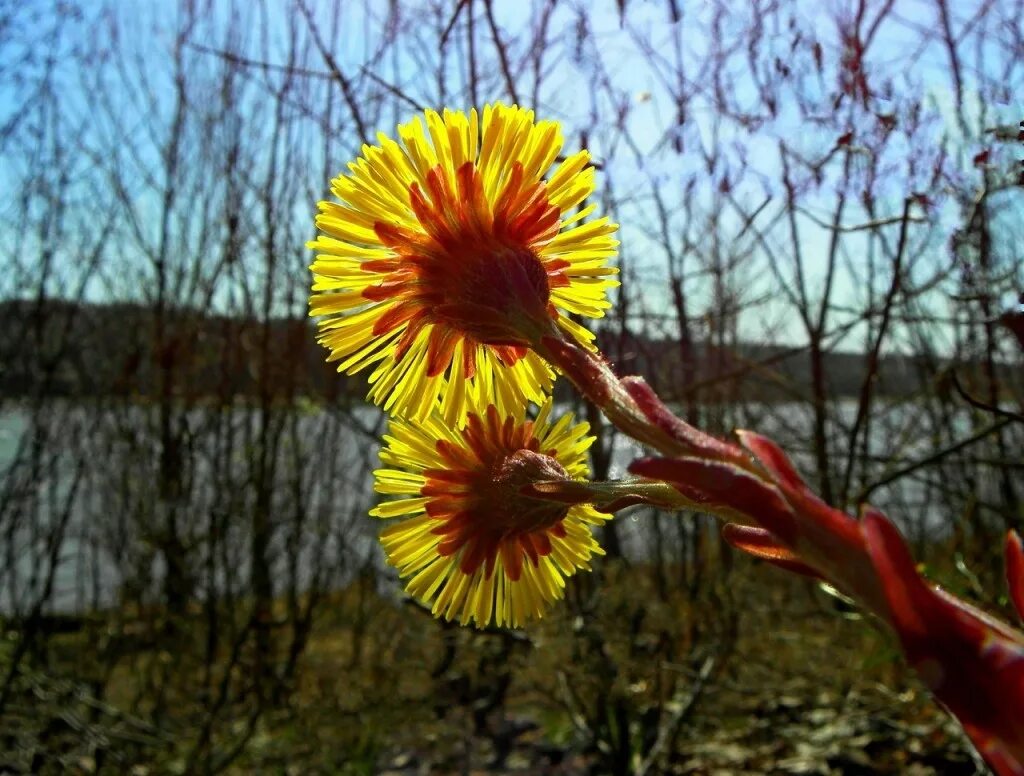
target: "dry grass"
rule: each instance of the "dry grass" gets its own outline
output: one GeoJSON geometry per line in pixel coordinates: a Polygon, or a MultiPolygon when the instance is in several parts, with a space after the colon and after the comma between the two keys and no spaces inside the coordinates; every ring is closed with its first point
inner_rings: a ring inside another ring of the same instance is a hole
{"type": "Polygon", "coordinates": [[[524,633],[482,632],[439,623],[412,603],[355,586],[325,600],[295,675],[248,729],[260,692],[244,653],[228,678],[236,699],[217,710],[210,743],[201,756],[190,758],[209,715],[227,651],[210,682],[203,671],[201,617],[184,630],[175,648],[139,639],[104,678],[89,650],[103,641],[101,628],[51,639],[51,672],[26,678],[5,739],[8,765],[50,771],[159,773],[198,771],[243,744],[230,773],[630,773],[726,774],[731,773],[974,773],[976,767],[955,725],[934,705],[902,664],[890,637],[811,584],[739,558],[729,575],[717,569],[692,599],[678,579],[667,585],[649,568],[605,562],[596,574],[578,578],[550,617],[524,633]],[[90,687],[107,687],[101,703],[90,696],[90,687]],[[156,713],[154,682],[161,686],[162,711],[156,713]]]}
{"type": "Polygon", "coordinates": [[[974,773],[976,768],[957,731],[906,671],[888,635],[838,607],[835,601],[809,584],[742,560],[731,576],[693,602],[680,593],[659,600],[647,569],[607,565],[601,579],[585,582],[593,591],[571,591],[570,602],[521,638],[444,626],[412,606],[380,598],[361,642],[343,614],[350,610],[344,592],[331,602],[312,639],[287,710],[270,715],[237,768],[239,773],[262,767],[288,772],[518,772],[579,773],[639,769],[660,727],[674,724],[674,732],[649,773],[974,773]],[[718,660],[695,701],[692,692],[703,663],[718,660]],[[689,704],[681,720],[672,719],[681,704],[689,704]],[[595,600],[594,612],[576,614],[595,600]]]}

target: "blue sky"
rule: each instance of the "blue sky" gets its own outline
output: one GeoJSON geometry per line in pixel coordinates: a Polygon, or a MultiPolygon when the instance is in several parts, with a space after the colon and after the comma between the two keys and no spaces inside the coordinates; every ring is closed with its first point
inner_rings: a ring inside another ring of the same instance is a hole
{"type": "MultiPolygon", "coordinates": [[[[1024,116],[1023,89],[996,90],[978,82],[1006,68],[995,45],[965,51],[965,56],[982,60],[982,72],[965,73],[963,95],[966,134],[956,119],[955,98],[946,53],[938,37],[922,44],[922,36],[937,25],[933,3],[901,0],[878,33],[867,56],[868,73],[877,88],[867,109],[850,109],[849,100],[829,116],[828,104],[842,53],[837,22],[847,4],[798,2],[793,7],[802,39],[797,46],[784,13],[760,43],[759,57],[798,70],[807,67],[811,38],[824,50],[825,75],[799,84],[804,97],[822,107],[823,121],[810,125],[791,102],[781,101],[775,116],[749,127],[720,115],[706,92],[692,97],[683,126],[674,126],[676,107],[664,81],[667,68],[651,63],[671,63],[674,42],[679,41],[687,69],[694,74],[715,49],[710,5],[681,3],[687,14],[677,26],[668,21],[663,3],[632,1],[623,24],[616,3],[561,2],[551,17],[547,75],[535,107],[539,114],[564,120],[568,147],[586,130],[592,152],[604,166],[604,186],[618,197],[624,258],[646,281],[645,301],[654,310],[664,306],[664,259],[652,233],[650,193],[656,186],[671,207],[688,181],[697,180],[698,222],[672,223],[672,234],[704,244],[699,230],[713,223],[724,239],[744,232],[736,211],[717,212],[716,188],[728,179],[733,197],[751,210],[767,197],[774,203],[782,200],[780,141],[805,160],[828,158],[843,127],[855,130],[854,147],[872,143],[871,113],[902,116],[918,101],[926,117],[921,135],[898,137],[883,147],[890,174],[872,183],[879,217],[897,216],[915,177],[924,182],[928,169],[910,170],[904,158],[956,155],[964,191],[981,181],[969,160],[988,140],[979,133],[986,124],[1017,121],[1024,116]],[[707,171],[703,153],[714,146],[720,153],[719,167],[707,171]],[[586,44],[574,47],[573,35],[583,19],[589,30],[586,44]],[[682,154],[666,151],[675,136],[684,143],[682,154]],[[616,123],[627,129],[632,149],[625,146],[616,123]],[[608,83],[595,83],[598,69],[608,83]]],[[[5,78],[0,83],[0,127],[14,119],[51,56],[63,127],[87,144],[91,132],[112,132],[110,115],[101,118],[89,85],[94,77],[110,85],[121,129],[141,138],[154,117],[142,109],[146,102],[117,84],[150,82],[158,96],[152,108],[158,122],[170,122],[172,86],[169,60],[180,10],[173,4],[119,0],[98,14],[89,3],[83,20],[70,22],[59,39],[48,35],[56,24],[51,3],[20,11],[18,35],[0,50],[0,67],[25,79],[5,78]],[[128,50],[135,72],[118,72],[111,55],[117,49],[128,50]],[[114,26],[103,22],[104,15],[117,21],[118,39],[104,37],[114,26]]],[[[368,86],[359,69],[371,62],[374,74],[408,92],[417,103],[438,103],[438,79],[424,74],[424,62],[440,68],[437,53],[415,41],[438,15],[447,19],[455,5],[408,2],[400,4],[402,32],[409,39],[377,59],[386,5],[374,4],[368,16],[354,3],[345,3],[343,25],[331,54],[361,88],[368,86]]],[[[289,23],[299,18],[290,3],[269,1],[256,7],[217,1],[202,22],[215,47],[223,45],[238,14],[249,24],[245,55],[284,64],[289,23]],[[266,19],[266,42],[252,29],[266,19]]],[[[809,286],[820,286],[832,232],[815,224],[815,218],[828,220],[843,183],[843,152],[823,165],[822,184],[802,192],[798,220],[809,286]]],[[[744,324],[754,338],[760,325],[772,328],[774,336],[800,342],[803,333],[785,304],[771,294],[774,281],[762,258],[754,258],[738,286],[747,298],[769,297],[744,324]]],[[[921,262],[920,273],[949,260],[946,244],[960,214],[948,192],[931,191],[932,206],[926,214],[936,228],[913,236],[929,242],[932,261],[921,262]]],[[[496,2],[497,27],[516,55],[539,17],[540,2],[496,2]]],[[[834,299],[839,307],[859,304],[856,272],[871,247],[866,235],[843,236],[844,265],[834,299]]],[[[445,63],[448,106],[469,107],[465,79],[467,50],[455,45],[445,63]]],[[[737,55],[729,93],[736,104],[759,112],[757,88],[737,55]]],[[[27,145],[9,144],[3,149],[8,189],[19,187],[27,145]]],[[[492,57],[485,64],[479,100],[509,99],[492,57]]],[[[387,132],[413,112],[399,101],[372,117],[374,128],[387,132]]],[[[330,152],[339,165],[357,150],[356,138],[339,131],[330,152]]],[[[750,18],[734,9],[719,29],[724,40],[733,40],[750,18]]],[[[486,61],[490,40],[483,13],[477,8],[477,57],[486,61]]],[[[696,278],[690,288],[697,312],[710,304],[708,280],[696,278]]],[[[329,38],[332,3],[311,3],[322,33],[329,38]]],[[[864,222],[868,216],[853,196],[842,220],[847,226],[864,222]]],[[[81,156],[68,160],[72,179],[93,174],[92,162],[81,156]]],[[[293,202],[293,218],[310,218],[313,197],[293,202]]],[[[962,25],[980,4],[963,2],[954,21],[962,25]]],[[[93,299],[124,292],[107,282],[90,292],[93,299]]],[[[327,68],[316,52],[308,50],[304,66],[321,71],[327,68]]],[[[997,162],[1012,162],[1015,148],[994,148],[997,162]]],[[[776,229],[768,234],[785,250],[785,233],[776,229]]],[[[0,245],[11,251],[13,235],[0,232],[0,245]]],[[[1016,206],[1001,211],[1010,231],[1016,206]]],[[[65,286],[73,285],[74,265],[68,260],[65,286]]],[[[523,71],[521,84],[521,97],[528,93],[529,72],[523,71]]],[[[464,36],[464,18],[454,28],[464,36]]],[[[879,4],[870,4],[869,22],[879,4]]],[[[1024,81],[1019,67],[1011,75],[1024,81]]],[[[211,70],[217,58],[206,55],[211,70]]]]}

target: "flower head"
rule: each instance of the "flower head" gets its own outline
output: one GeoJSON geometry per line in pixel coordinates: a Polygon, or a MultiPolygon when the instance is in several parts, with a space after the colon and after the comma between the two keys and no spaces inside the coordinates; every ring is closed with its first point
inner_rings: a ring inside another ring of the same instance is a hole
{"type": "Polygon", "coordinates": [[[440,396],[442,414],[449,423],[462,424],[469,401],[495,404],[502,413],[531,401],[539,404],[551,386],[552,370],[528,347],[557,328],[587,344],[593,335],[564,315],[568,312],[599,318],[610,304],[604,299],[616,270],[605,265],[619,243],[611,237],[617,226],[604,217],[582,224],[594,206],[570,214],[594,189],[594,172],[585,149],[567,158],[545,179],[563,144],[558,123],[534,120],[533,111],[496,104],[478,112],[425,111],[425,117],[397,127],[400,143],[378,134],[379,146],[364,145],[362,156],[349,165],[350,173],[332,180],[332,192],[340,202],[321,201],[316,223],[321,235],[309,245],[317,251],[310,314],[321,316],[319,340],[347,374],[372,367],[370,399],[398,417],[427,418],[440,396]]]}
{"type": "Polygon", "coordinates": [[[390,563],[398,568],[410,595],[431,606],[433,615],[479,625],[518,626],[543,615],[548,604],[562,597],[566,577],[588,568],[591,555],[604,553],[591,534],[591,526],[608,519],[588,505],[555,503],[523,494],[532,482],[586,477],[586,452],[592,442],[587,423],[573,425],[570,414],[551,424],[551,401],[546,402],[535,420],[526,420],[523,409],[504,415],[492,404],[482,411],[471,405],[463,431],[452,430],[436,412],[421,424],[394,418],[380,455],[386,467],[375,472],[377,492],[398,496],[371,510],[371,515],[384,518],[405,518],[382,531],[381,540],[390,563]]]}

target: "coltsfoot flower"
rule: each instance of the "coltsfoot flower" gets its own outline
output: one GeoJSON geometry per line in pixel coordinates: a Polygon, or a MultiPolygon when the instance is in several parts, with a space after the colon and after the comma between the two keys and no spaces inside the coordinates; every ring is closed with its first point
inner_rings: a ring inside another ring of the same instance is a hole
{"type": "Polygon", "coordinates": [[[566,312],[599,318],[608,306],[606,295],[616,270],[606,265],[619,243],[611,236],[617,227],[606,218],[583,222],[595,206],[572,212],[594,189],[594,175],[586,149],[569,156],[544,180],[564,144],[557,121],[534,121],[533,111],[497,104],[468,112],[429,112],[398,128],[399,143],[379,133],[377,146],[363,145],[362,156],[330,185],[339,202],[320,202],[316,225],[322,234],[309,245],[316,250],[311,315],[320,316],[319,338],[340,370],[351,374],[371,367],[369,399],[397,417],[427,418],[439,399],[445,421],[461,426],[469,402],[496,405],[502,415],[531,401],[540,404],[549,390],[554,373],[529,347],[558,328],[586,345],[593,335],[567,317],[566,312]]]}
{"type": "Polygon", "coordinates": [[[591,555],[603,553],[590,529],[608,518],[587,504],[563,504],[525,496],[522,490],[536,481],[579,480],[587,476],[586,452],[592,442],[587,423],[575,424],[568,413],[552,424],[550,399],[540,410],[535,420],[526,419],[523,407],[504,415],[492,404],[482,411],[471,405],[464,430],[455,432],[437,412],[421,423],[394,418],[379,457],[387,467],[375,471],[376,491],[398,497],[372,509],[371,516],[403,519],[382,531],[381,540],[389,562],[397,567],[410,595],[431,607],[433,615],[485,627],[490,624],[517,627],[543,615],[550,603],[563,596],[565,579],[588,566],[591,555]]]}

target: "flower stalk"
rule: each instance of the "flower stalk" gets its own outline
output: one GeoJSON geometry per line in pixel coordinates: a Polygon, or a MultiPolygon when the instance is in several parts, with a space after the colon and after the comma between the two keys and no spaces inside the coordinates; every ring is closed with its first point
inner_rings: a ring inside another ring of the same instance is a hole
{"type": "MultiPolygon", "coordinates": [[[[888,518],[868,506],[859,520],[826,504],[804,483],[783,451],[770,440],[750,431],[736,432],[740,445],[714,438],[677,418],[641,378],[618,378],[600,355],[564,343],[545,340],[539,350],[619,429],[663,455],[635,460],[628,470],[648,481],[672,485],[683,499],[679,503],[725,519],[724,538],[739,549],[789,571],[821,579],[847,595],[894,630],[907,659],[938,700],[959,720],[982,756],[999,776],[1024,776],[1024,634],[923,580],[902,537],[888,518]]],[[[1012,531],[1006,541],[1007,580],[1011,601],[1024,621],[1024,544],[1012,531]]],[[[675,508],[667,498],[662,504],[675,508]]]]}

